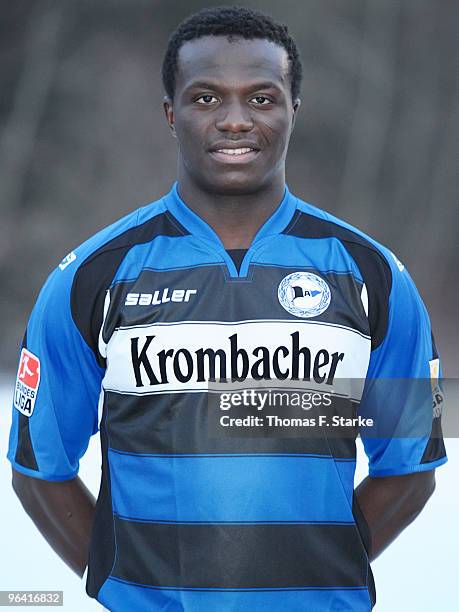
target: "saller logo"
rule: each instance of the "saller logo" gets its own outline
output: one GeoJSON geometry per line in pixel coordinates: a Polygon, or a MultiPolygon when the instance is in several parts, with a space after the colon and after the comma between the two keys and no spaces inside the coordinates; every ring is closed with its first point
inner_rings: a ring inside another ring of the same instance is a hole
{"type": "Polygon", "coordinates": [[[251,378],[257,380],[274,378],[280,380],[312,380],[332,386],[338,365],[344,358],[344,352],[331,353],[323,348],[314,353],[306,346],[300,346],[300,332],[292,332],[288,344],[277,346],[274,350],[264,346],[259,346],[249,351],[239,345],[237,332],[227,337],[228,343],[226,348],[198,348],[197,350],[164,348],[164,343],[157,340],[155,335],[131,338],[131,356],[133,370],[137,387],[164,385],[175,380],[181,383],[187,383],[192,380],[196,382],[219,379],[241,381],[251,378]]]}
{"type": "Polygon", "coordinates": [[[170,302],[188,302],[191,296],[197,293],[197,289],[175,289],[170,292],[169,287],[162,290],[157,290],[152,293],[128,293],[125,302],[125,306],[142,306],[157,305],[170,302]]]}
{"type": "Polygon", "coordinates": [[[14,394],[14,406],[23,414],[28,417],[32,415],[35,403],[40,380],[40,360],[32,353],[23,347],[21,353],[14,394]]]}

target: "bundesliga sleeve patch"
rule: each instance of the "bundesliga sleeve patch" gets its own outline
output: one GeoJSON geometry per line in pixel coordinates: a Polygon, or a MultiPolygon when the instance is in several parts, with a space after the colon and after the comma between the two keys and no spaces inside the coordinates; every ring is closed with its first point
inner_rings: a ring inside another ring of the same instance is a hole
{"type": "Polygon", "coordinates": [[[14,406],[23,414],[28,417],[32,415],[35,403],[40,380],[40,362],[39,358],[23,347],[21,353],[14,394],[14,406]]]}

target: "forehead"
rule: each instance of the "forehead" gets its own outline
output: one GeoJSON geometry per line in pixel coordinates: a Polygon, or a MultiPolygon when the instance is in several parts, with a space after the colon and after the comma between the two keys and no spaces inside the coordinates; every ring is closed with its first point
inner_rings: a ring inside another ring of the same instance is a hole
{"type": "Polygon", "coordinates": [[[230,41],[226,36],[206,36],[183,44],[179,51],[177,66],[176,85],[179,89],[190,85],[196,79],[202,80],[206,78],[222,81],[226,83],[264,79],[276,82],[280,86],[287,86],[289,82],[289,68],[288,55],[285,49],[279,45],[265,39],[246,40],[241,38],[235,38],[230,41]]]}

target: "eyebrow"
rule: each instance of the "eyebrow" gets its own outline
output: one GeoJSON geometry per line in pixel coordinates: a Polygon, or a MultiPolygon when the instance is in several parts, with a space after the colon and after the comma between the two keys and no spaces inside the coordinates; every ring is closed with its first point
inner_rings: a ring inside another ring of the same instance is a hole
{"type": "MultiPolygon", "coordinates": [[[[189,85],[185,87],[185,91],[192,89],[205,89],[218,90],[220,87],[219,83],[210,81],[192,81],[189,85]]],[[[281,89],[277,84],[271,81],[262,81],[260,82],[255,82],[250,84],[246,89],[254,90],[265,89],[275,89],[280,91],[281,89]]]]}

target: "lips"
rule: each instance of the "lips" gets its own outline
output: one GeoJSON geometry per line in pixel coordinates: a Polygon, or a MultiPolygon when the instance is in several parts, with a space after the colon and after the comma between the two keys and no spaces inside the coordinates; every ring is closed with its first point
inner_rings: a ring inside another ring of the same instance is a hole
{"type": "Polygon", "coordinates": [[[260,151],[258,147],[251,143],[241,142],[233,143],[219,143],[212,148],[209,152],[217,160],[228,163],[238,163],[250,161],[256,157],[260,151]]]}
{"type": "Polygon", "coordinates": [[[217,150],[213,152],[222,153],[223,153],[227,155],[243,155],[252,151],[255,151],[255,149],[248,147],[245,147],[241,148],[234,149],[230,148],[226,148],[218,149],[217,150]]]}

